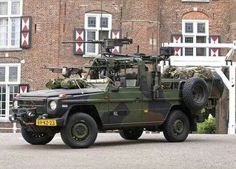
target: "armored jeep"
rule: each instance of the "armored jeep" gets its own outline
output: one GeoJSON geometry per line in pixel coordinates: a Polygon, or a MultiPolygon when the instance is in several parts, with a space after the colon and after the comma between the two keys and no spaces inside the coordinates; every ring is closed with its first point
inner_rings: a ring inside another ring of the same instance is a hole
{"type": "MultiPolygon", "coordinates": [[[[60,132],[63,142],[72,148],[84,148],[88,147],[94,143],[99,131],[114,130],[118,130],[122,138],[130,140],[136,140],[141,136],[144,130],[149,131],[163,131],[165,138],[171,142],[181,142],[185,140],[190,132],[196,130],[196,123],[204,119],[214,108],[218,96],[214,96],[208,91],[212,89],[212,83],[207,84],[202,78],[196,77],[185,79],[165,79],[161,77],[160,67],[158,65],[161,60],[167,60],[169,56],[173,54],[173,48],[162,48],[160,56],[147,56],[139,54],[133,55],[128,55],[112,54],[108,52],[109,57],[95,58],[90,66],[86,67],[88,69],[87,74],[83,80],[86,85],[82,86],[76,82],[77,88],[64,88],[56,87],[51,89],[35,91],[23,94],[17,95],[14,101],[14,107],[12,111],[11,121],[18,121],[21,125],[21,132],[24,139],[29,143],[35,145],[40,145],[49,143],[53,138],[56,133],[60,132]],[[169,87],[163,87],[164,84],[169,87]]],[[[72,77],[70,80],[75,81],[72,77]]]]}

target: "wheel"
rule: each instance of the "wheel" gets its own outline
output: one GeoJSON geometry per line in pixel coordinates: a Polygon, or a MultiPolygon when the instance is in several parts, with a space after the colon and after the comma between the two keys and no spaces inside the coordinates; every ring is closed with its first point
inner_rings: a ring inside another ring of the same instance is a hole
{"type": "Polygon", "coordinates": [[[25,141],[33,145],[44,145],[48,143],[54,138],[54,134],[52,135],[42,132],[38,132],[28,131],[26,127],[22,127],[21,129],[21,133],[25,141]]]}
{"type": "Polygon", "coordinates": [[[171,113],[165,122],[163,128],[163,132],[166,139],[170,142],[180,142],[185,141],[187,137],[190,130],[190,123],[188,118],[183,112],[179,110],[176,110],[172,112],[171,113]]]}
{"type": "Polygon", "coordinates": [[[220,98],[221,97],[223,93],[225,87],[223,82],[220,76],[215,72],[213,72],[213,76],[212,83],[213,86],[212,87],[213,89],[211,90],[215,90],[212,92],[216,92],[219,93],[220,98]]]}
{"type": "Polygon", "coordinates": [[[125,129],[119,130],[119,133],[122,138],[129,140],[136,140],[141,136],[143,132],[143,128],[134,128],[130,129],[125,129]]]}
{"type": "Polygon", "coordinates": [[[93,144],[95,141],[97,137],[98,130],[97,125],[95,121],[90,115],[83,113],[77,113],[70,116],[66,125],[66,126],[61,129],[61,137],[65,144],[72,148],[86,148],[93,144]]]}
{"type": "Polygon", "coordinates": [[[203,107],[207,102],[209,94],[208,91],[208,87],[206,83],[203,79],[197,77],[193,77],[193,78],[188,79],[183,86],[182,94],[183,96],[183,100],[186,106],[191,110],[197,111],[203,108],[203,107]]]}

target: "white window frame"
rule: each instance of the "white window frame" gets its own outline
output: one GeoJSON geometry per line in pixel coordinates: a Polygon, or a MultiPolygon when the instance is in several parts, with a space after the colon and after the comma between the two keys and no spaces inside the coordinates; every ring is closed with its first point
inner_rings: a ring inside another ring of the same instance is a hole
{"type": "Polygon", "coordinates": [[[2,63],[1,62],[0,67],[5,67],[5,80],[4,82],[0,82],[0,85],[11,84],[20,84],[21,74],[21,64],[19,63],[2,63]],[[12,67],[17,67],[17,80],[13,82],[10,82],[9,79],[9,68],[12,67]]]}
{"type": "MultiPolygon", "coordinates": [[[[11,19],[14,18],[19,18],[19,20],[23,13],[23,0],[17,0],[18,1],[20,1],[20,14],[16,15],[12,15],[11,12],[11,6],[12,2],[16,1],[16,0],[0,0],[0,2],[7,2],[8,4],[8,14],[6,15],[0,15],[0,18],[7,18],[8,20],[8,42],[7,46],[0,46],[0,51],[2,51],[11,49],[15,50],[13,49],[19,50],[20,48],[20,38],[19,40],[19,44],[12,46],[11,43],[11,37],[12,27],[12,23],[11,19]]],[[[20,37],[20,33],[19,34],[19,39],[20,37]]],[[[21,29],[20,26],[19,29],[21,29]]],[[[20,32],[20,30],[18,31],[20,32]]]]}
{"type": "MultiPolygon", "coordinates": [[[[9,87],[9,85],[19,85],[21,81],[21,64],[19,63],[0,63],[0,67],[5,67],[5,82],[0,82],[0,85],[2,85],[6,86],[6,95],[8,92],[8,96],[10,94],[9,87]],[[17,67],[17,80],[13,82],[9,82],[9,67],[17,67]]],[[[6,97],[6,102],[5,117],[0,117],[0,122],[8,122],[9,120],[9,111],[10,101],[8,97],[6,97]]]]}
{"type": "MultiPolygon", "coordinates": [[[[182,20],[182,31],[183,39],[183,43],[185,43],[185,37],[193,37],[193,44],[196,44],[197,42],[197,36],[202,36],[206,37],[206,43],[210,43],[208,42],[209,40],[209,21],[207,20],[182,20]],[[185,29],[185,24],[187,23],[193,23],[193,33],[189,33],[187,32],[186,34],[185,29]],[[198,23],[205,23],[205,33],[198,33],[197,30],[198,23]]],[[[196,48],[193,48],[193,56],[197,56],[197,53],[196,48]]],[[[209,48],[206,48],[206,56],[209,56],[209,48]]],[[[185,48],[183,48],[183,56],[187,56],[185,54],[185,48]]],[[[187,43],[190,44],[192,43],[187,43]]]]}
{"type": "MultiPolygon", "coordinates": [[[[87,32],[90,31],[95,31],[95,40],[99,40],[99,31],[108,31],[108,38],[111,38],[112,24],[112,15],[110,14],[98,14],[90,13],[86,13],[85,16],[84,29],[85,27],[85,41],[87,41],[87,32]],[[101,17],[105,17],[108,18],[108,26],[107,28],[103,27],[101,29],[100,21],[101,17]],[[96,19],[96,27],[88,27],[88,18],[90,17],[95,17],[96,19]]],[[[87,44],[85,44],[85,53],[84,57],[96,57],[100,56],[99,51],[99,44],[95,44],[95,53],[93,53],[87,52],[87,44]]]]}

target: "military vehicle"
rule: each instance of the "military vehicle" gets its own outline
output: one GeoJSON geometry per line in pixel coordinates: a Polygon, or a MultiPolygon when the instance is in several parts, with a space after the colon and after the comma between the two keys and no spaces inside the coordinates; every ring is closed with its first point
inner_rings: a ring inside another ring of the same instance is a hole
{"type": "MultiPolygon", "coordinates": [[[[101,43],[106,50],[102,57],[93,59],[91,65],[83,69],[88,69],[86,76],[81,80],[87,84],[82,86],[76,82],[77,88],[63,88],[57,87],[45,90],[34,91],[16,96],[13,104],[11,120],[13,122],[18,121],[21,125],[21,132],[24,139],[29,143],[35,145],[41,145],[49,143],[53,138],[56,133],[61,132],[61,137],[65,144],[72,148],[85,148],[90,146],[95,142],[98,132],[103,132],[109,130],[118,130],[121,137],[128,140],[137,140],[142,134],[144,130],[149,131],[163,131],[165,138],[170,142],[180,142],[185,141],[189,133],[196,130],[196,123],[203,120],[214,109],[218,96],[211,93],[213,85],[198,77],[194,77],[186,79],[167,79],[162,78],[160,70],[159,62],[167,60],[173,53],[173,48],[160,48],[160,56],[147,56],[143,54],[126,55],[110,53],[113,47],[132,43],[132,40],[126,39],[106,39],[102,41],[90,43],[101,43]]],[[[64,72],[66,78],[73,74],[82,75],[82,68],[65,68],[59,69],[49,68],[54,72],[64,72]]]]}

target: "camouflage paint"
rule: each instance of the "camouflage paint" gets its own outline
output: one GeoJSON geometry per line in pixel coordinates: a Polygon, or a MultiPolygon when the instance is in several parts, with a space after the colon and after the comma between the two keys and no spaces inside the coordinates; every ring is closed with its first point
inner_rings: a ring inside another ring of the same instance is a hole
{"type": "MultiPolygon", "coordinates": [[[[41,106],[48,107],[48,100],[57,100],[59,107],[57,111],[51,112],[43,112],[49,114],[49,117],[63,117],[64,114],[68,114],[74,106],[82,107],[90,106],[94,106],[97,112],[89,112],[92,113],[98,113],[104,129],[115,129],[125,127],[150,126],[157,126],[162,124],[173,106],[179,105],[184,106],[182,102],[179,88],[167,89],[162,89],[160,80],[158,84],[154,84],[155,75],[158,76],[159,74],[155,72],[148,72],[143,60],[139,58],[96,58],[92,64],[93,68],[91,68],[93,71],[100,72],[104,71],[105,75],[109,75],[109,73],[119,73],[119,67],[126,68],[126,66],[138,65],[138,69],[137,86],[131,87],[120,87],[116,90],[114,90],[111,82],[104,91],[102,91],[92,87],[83,89],[71,90],[70,89],[64,90],[56,90],[55,91],[52,97],[46,90],[42,95],[47,102],[41,106]],[[60,98],[59,94],[67,93],[66,97],[60,98]],[[120,65],[119,60],[126,65],[120,65]],[[156,91],[152,90],[157,87],[156,91]],[[154,98],[154,94],[157,96],[154,98]]],[[[24,100],[31,94],[26,94],[15,98],[18,100],[24,100]]],[[[33,98],[39,97],[37,91],[33,98]]],[[[200,113],[198,112],[193,112],[189,111],[188,113],[200,113]]],[[[167,81],[167,83],[172,83],[172,81],[167,81]]],[[[178,83],[184,80],[180,80],[178,83]]]]}

